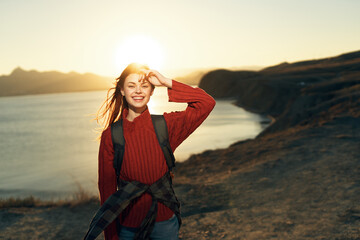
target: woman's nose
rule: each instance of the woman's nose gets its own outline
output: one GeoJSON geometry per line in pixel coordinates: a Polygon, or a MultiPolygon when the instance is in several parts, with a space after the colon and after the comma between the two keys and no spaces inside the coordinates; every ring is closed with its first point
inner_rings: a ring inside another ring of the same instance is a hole
{"type": "Polygon", "coordinates": [[[136,89],[136,93],[141,93],[141,86],[137,86],[136,89]]]}

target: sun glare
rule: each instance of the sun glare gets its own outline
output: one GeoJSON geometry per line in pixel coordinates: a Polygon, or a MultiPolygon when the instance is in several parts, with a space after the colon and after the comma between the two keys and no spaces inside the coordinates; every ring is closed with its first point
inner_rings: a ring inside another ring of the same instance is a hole
{"type": "Polygon", "coordinates": [[[164,54],[163,50],[161,46],[157,41],[152,38],[148,36],[142,35],[133,35],[135,36],[130,36],[123,40],[123,42],[119,43],[118,47],[116,51],[116,68],[120,70],[120,71],[124,69],[129,63],[136,62],[141,64],[145,64],[154,69],[159,70],[163,67],[164,59],[164,54]]]}

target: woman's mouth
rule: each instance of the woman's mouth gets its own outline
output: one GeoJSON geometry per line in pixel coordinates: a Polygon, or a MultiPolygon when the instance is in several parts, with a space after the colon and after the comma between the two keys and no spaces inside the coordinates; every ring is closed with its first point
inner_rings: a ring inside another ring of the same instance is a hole
{"type": "Polygon", "coordinates": [[[131,98],[133,99],[133,100],[137,102],[141,102],[145,97],[141,96],[136,96],[131,98]]]}

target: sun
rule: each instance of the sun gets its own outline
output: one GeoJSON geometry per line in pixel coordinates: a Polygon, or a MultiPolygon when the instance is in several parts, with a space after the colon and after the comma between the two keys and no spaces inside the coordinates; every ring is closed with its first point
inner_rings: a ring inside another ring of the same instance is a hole
{"type": "Polygon", "coordinates": [[[121,42],[119,44],[116,50],[115,60],[116,68],[122,70],[130,63],[135,62],[148,65],[151,69],[161,70],[163,66],[164,60],[164,53],[163,49],[159,43],[154,39],[149,36],[143,35],[134,35],[126,38],[121,42]]]}

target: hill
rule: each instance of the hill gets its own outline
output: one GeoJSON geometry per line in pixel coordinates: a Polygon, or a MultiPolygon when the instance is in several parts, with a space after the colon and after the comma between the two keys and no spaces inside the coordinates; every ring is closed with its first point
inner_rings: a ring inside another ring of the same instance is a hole
{"type": "Polygon", "coordinates": [[[237,142],[226,149],[210,150],[191,157],[185,162],[178,164],[177,178],[178,190],[182,195],[184,220],[183,237],[187,239],[359,239],[360,235],[360,94],[360,51],[326,59],[306,61],[291,64],[285,63],[255,72],[217,70],[209,73],[203,77],[200,86],[216,97],[230,97],[235,99],[238,105],[263,114],[268,114],[274,118],[273,123],[255,139],[237,142]]]}
{"type": "MultiPolygon", "coordinates": [[[[209,72],[215,70],[212,68],[204,68],[200,69],[187,69],[183,71],[185,72],[175,77],[176,80],[189,85],[199,85],[200,82],[204,75],[208,73],[209,72]]],[[[263,68],[259,66],[242,66],[240,67],[234,67],[230,69],[234,70],[238,70],[236,71],[245,70],[259,70],[263,68]]]]}
{"type": "Polygon", "coordinates": [[[202,70],[195,70],[191,72],[187,74],[186,74],[183,76],[179,76],[175,78],[176,80],[189,85],[199,85],[200,82],[202,78],[207,72],[208,71],[202,70]]]}
{"type": "Polygon", "coordinates": [[[330,58],[292,63],[284,63],[257,71],[231,71],[223,69],[208,72],[201,80],[199,86],[216,98],[232,98],[236,100],[236,104],[243,107],[248,110],[264,114],[269,114],[274,117],[280,115],[286,108],[290,104],[304,91],[326,91],[326,88],[346,88],[357,84],[360,78],[360,51],[358,51],[330,58]]]}
{"type": "Polygon", "coordinates": [[[26,71],[18,67],[11,73],[12,74],[0,76],[0,96],[28,95],[32,94],[55,93],[65,92],[86,91],[99,90],[108,89],[111,85],[112,78],[102,77],[91,73],[81,74],[75,72],[65,73],[58,72],[56,71],[40,72],[34,70],[26,71]]]}

